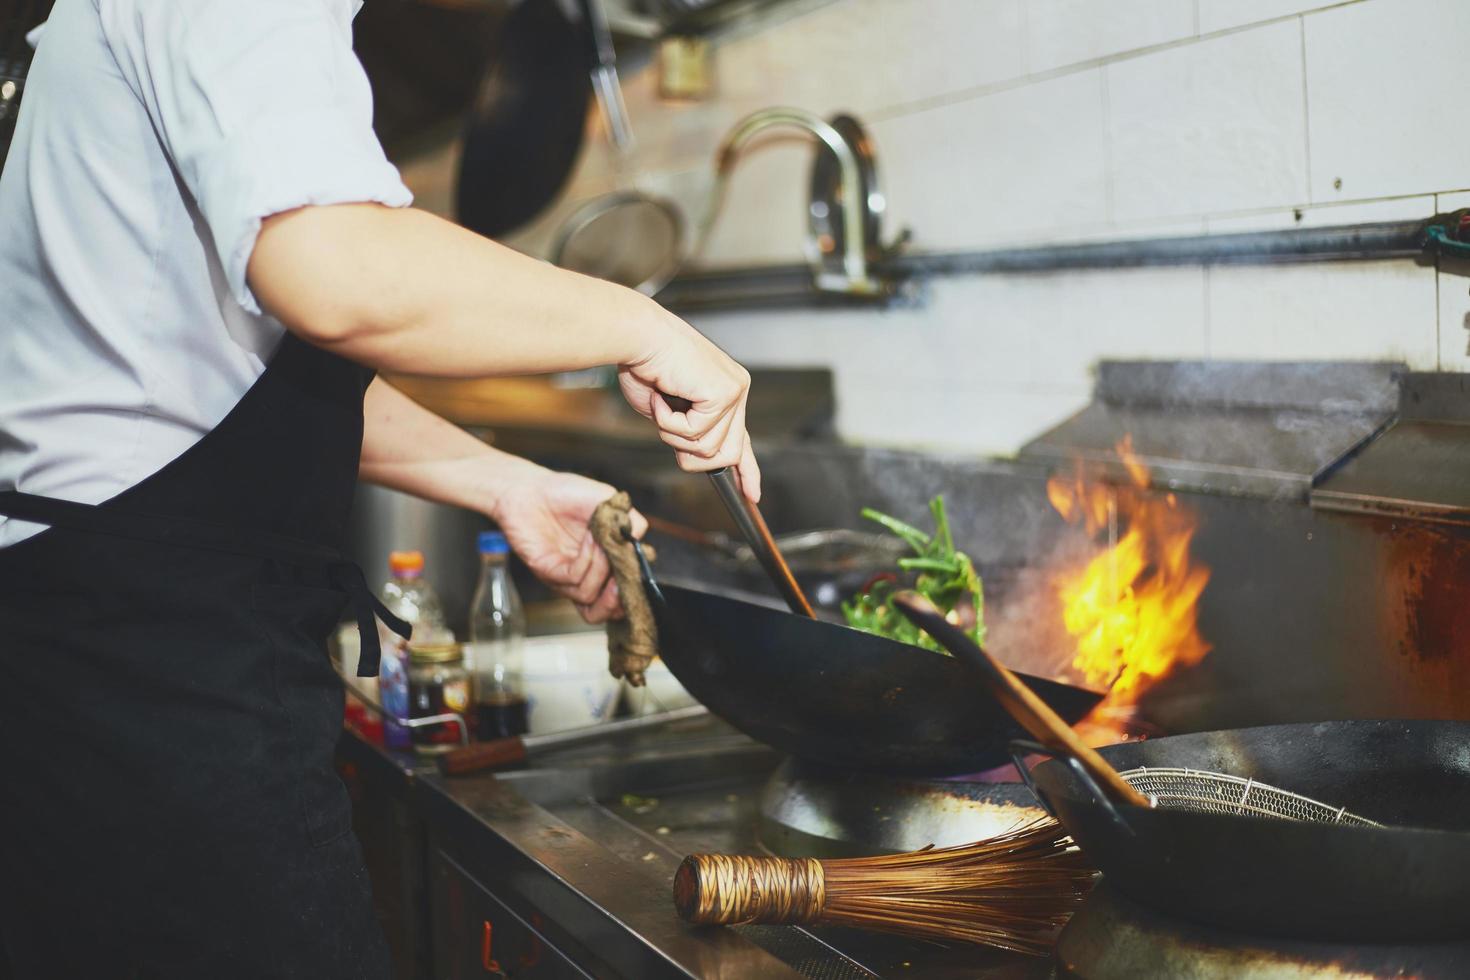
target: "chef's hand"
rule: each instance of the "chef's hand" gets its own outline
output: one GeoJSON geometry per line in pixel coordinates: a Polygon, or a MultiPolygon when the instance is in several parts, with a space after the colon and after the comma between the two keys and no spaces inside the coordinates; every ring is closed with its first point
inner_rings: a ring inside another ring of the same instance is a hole
{"type": "MultiPolygon", "coordinates": [[[[493,516],[516,553],[538,578],[559,594],[573,601],[582,617],[589,623],[600,623],[624,615],[606,555],[590,533],[589,522],[596,507],[615,493],[614,487],[581,476],[535,467],[516,479],[512,485],[501,488],[493,516]]],[[[635,510],[629,512],[634,536],[640,539],[648,527],[645,518],[635,510]]]]}
{"type": "Polygon", "coordinates": [[[754,503],[760,500],[760,474],[745,425],[750,373],[711,342],[677,317],[668,314],[660,337],[639,360],[619,365],[619,379],[623,394],[634,409],[657,425],[662,441],[674,449],[677,463],[684,471],[701,472],[732,466],[736,467],[743,493],[754,503]],[[677,411],[664,396],[687,400],[690,404],[677,411]]]}

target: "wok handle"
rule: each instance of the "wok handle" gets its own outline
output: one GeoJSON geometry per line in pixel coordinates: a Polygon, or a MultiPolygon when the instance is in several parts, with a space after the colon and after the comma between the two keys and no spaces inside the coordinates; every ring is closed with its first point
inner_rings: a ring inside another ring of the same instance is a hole
{"type": "Polygon", "coordinates": [[[524,762],[527,757],[527,745],[519,735],[471,744],[452,750],[438,757],[436,761],[439,771],[446,776],[464,775],[490,769],[506,768],[524,762]]]}
{"type": "Polygon", "coordinates": [[[1034,692],[984,650],[963,630],[947,621],[934,605],[916,592],[906,591],[894,597],[894,603],[913,623],[936,640],[954,656],[972,668],[993,696],[1019,724],[1050,750],[1077,761],[1114,800],[1143,808],[1150,807],[1149,800],[1131,786],[1093,749],[1089,746],[1034,692]]]}
{"type": "Polygon", "coordinates": [[[1046,812],[1055,819],[1061,820],[1055,809],[1040,791],[1025,760],[1027,754],[1038,754],[1066,763],[1090,795],[1105,811],[1117,826],[1131,836],[1135,836],[1136,832],[1123,818],[1110,798],[1103,792],[1087,769],[1070,756],[1058,753],[1037,742],[1018,739],[1009,742],[1009,750],[1013,764],[1024,783],[1046,812]]]}
{"type": "Polygon", "coordinates": [[[663,607],[668,605],[659,585],[654,576],[652,566],[641,540],[633,539],[629,534],[628,539],[632,545],[639,566],[643,587],[650,600],[663,607]]]}

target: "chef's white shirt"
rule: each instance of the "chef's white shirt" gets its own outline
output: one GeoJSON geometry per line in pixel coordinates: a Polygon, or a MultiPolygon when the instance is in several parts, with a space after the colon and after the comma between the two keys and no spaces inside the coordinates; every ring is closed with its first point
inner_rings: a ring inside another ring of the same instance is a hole
{"type": "MultiPolygon", "coordinates": [[[[351,48],[351,24],[361,0],[58,0],[40,37],[0,186],[0,487],[84,502],[100,503],[157,471],[215,427],[257,379],[283,335],[281,324],[261,312],[246,280],[246,266],[263,217],[302,206],[357,202],[404,206],[412,199],[373,133],[370,85],[351,48]]],[[[0,548],[41,529],[0,517],[0,548]]]]}

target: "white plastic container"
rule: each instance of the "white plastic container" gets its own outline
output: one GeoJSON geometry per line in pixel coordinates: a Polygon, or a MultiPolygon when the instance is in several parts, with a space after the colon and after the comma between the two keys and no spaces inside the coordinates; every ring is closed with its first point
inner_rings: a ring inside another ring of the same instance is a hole
{"type": "Polygon", "coordinates": [[[693,705],[697,701],[680,683],[661,659],[655,659],[645,673],[646,686],[636,688],[629,685],[625,686],[624,697],[631,713],[636,716],[647,715],[693,705]]]}
{"type": "Polygon", "coordinates": [[[615,707],[620,684],[608,671],[607,637],[603,632],[583,632],[526,638],[522,644],[522,683],[528,706],[529,732],[534,733],[557,731],[603,723],[609,719],[615,707]]]}

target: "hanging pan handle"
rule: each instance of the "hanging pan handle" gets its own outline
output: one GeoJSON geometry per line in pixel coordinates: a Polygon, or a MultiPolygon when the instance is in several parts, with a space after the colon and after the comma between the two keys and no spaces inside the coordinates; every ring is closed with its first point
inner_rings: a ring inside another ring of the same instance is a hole
{"type": "Polygon", "coordinates": [[[1149,801],[1126,781],[1093,749],[1089,746],[1034,692],[978,645],[965,631],[950,623],[929,600],[915,592],[906,591],[894,597],[894,602],[908,619],[938,642],[955,657],[972,668],[993,696],[1016,721],[1048,749],[1060,756],[1075,760],[1114,801],[1146,808],[1150,806],[1149,801]]]}
{"type": "Polygon", "coordinates": [[[1096,803],[1103,808],[1113,822],[1130,836],[1136,836],[1136,831],[1124,820],[1113,802],[1101,789],[1090,773],[1073,757],[1056,752],[1037,742],[1020,739],[1009,742],[1009,751],[1013,764],[1024,783],[1046,812],[1055,819],[1060,819],[1055,809],[1040,791],[1026,761],[1026,755],[1042,755],[1066,764],[1096,803]]]}

